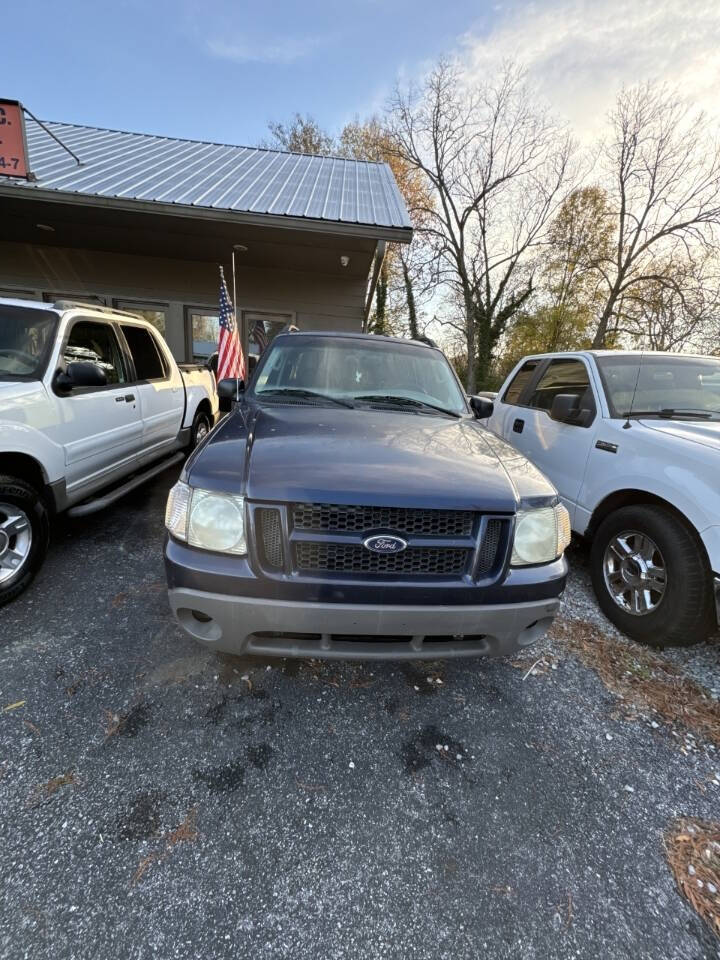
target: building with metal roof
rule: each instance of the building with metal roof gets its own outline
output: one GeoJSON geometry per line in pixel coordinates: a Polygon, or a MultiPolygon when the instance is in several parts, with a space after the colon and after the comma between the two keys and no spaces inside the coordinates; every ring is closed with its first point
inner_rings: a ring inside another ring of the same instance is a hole
{"type": "Polygon", "coordinates": [[[223,265],[229,281],[235,258],[238,313],[250,335],[255,328],[271,335],[289,321],[301,327],[361,330],[370,311],[372,296],[387,242],[408,242],[413,232],[405,204],[388,165],[384,164],[126,132],[27,118],[26,127],[28,179],[0,174],[0,295],[52,300],[61,296],[143,311],[162,330],[178,360],[200,359],[211,351],[217,309],[218,265],[223,265]]]}

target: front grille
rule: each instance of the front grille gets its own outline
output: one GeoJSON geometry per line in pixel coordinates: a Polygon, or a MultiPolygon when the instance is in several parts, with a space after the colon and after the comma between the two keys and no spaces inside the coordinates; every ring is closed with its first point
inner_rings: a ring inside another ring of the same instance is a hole
{"type": "Polygon", "coordinates": [[[295,546],[295,565],[299,571],[364,574],[405,574],[453,577],[462,576],[467,567],[470,551],[465,549],[429,547],[411,547],[400,553],[385,555],[373,553],[361,545],[329,543],[297,542],[295,546]]]}
{"type": "Polygon", "coordinates": [[[261,532],[260,545],[265,565],[277,569],[282,568],[284,559],[282,534],[279,510],[274,508],[259,508],[257,512],[257,523],[261,532]]]}
{"type": "Polygon", "coordinates": [[[489,573],[495,565],[501,540],[504,524],[503,520],[492,518],[487,521],[479,555],[476,574],[479,578],[489,573]]]}
{"type": "Polygon", "coordinates": [[[293,524],[296,530],[323,532],[367,532],[386,529],[408,536],[465,537],[472,534],[474,514],[469,511],[363,506],[351,506],[330,504],[297,503],[292,508],[293,524]]]}

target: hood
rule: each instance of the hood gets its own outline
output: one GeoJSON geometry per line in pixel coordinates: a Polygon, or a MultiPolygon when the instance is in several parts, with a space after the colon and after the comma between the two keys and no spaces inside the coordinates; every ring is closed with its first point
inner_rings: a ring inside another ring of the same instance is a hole
{"type": "Polygon", "coordinates": [[[691,441],[720,451],[720,421],[685,421],[673,420],[661,421],[653,419],[640,420],[645,427],[653,431],[661,433],[673,438],[691,441]]]}
{"type": "Polygon", "coordinates": [[[38,404],[45,404],[46,400],[45,390],[41,381],[0,380],[0,421],[11,422],[28,422],[31,417],[31,410],[38,404]]]}
{"type": "Polygon", "coordinates": [[[369,410],[270,405],[234,413],[213,436],[189,466],[189,481],[194,485],[242,492],[254,500],[396,505],[506,512],[516,511],[520,496],[499,455],[485,438],[490,436],[475,420],[369,410]]]}

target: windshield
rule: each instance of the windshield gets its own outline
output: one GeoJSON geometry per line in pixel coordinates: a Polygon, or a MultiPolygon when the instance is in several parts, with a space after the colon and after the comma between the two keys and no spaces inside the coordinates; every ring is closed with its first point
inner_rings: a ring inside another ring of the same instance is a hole
{"type": "Polygon", "coordinates": [[[629,413],[660,417],[686,414],[700,416],[704,419],[720,418],[720,359],[644,354],[646,355],[604,356],[597,358],[612,417],[621,418],[629,413]]]}
{"type": "Polygon", "coordinates": [[[0,304],[0,379],[36,379],[41,377],[54,340],[55,329],[57,324],[57,313],[45,310],[0,304]]]}
{"type": "Polygon", "coordinates": [[[288,335],[274,341],[258,370],[252,391],[256,397],[268,400],[279,396],[279,391],[294,391],[297,400],[301,391],[308,391],[306,401],[316,403],[325,401],[356,406],[370,403],[391,405],[412,412],[432,412],[432,406],[459,414],[467,412],[464,395],[448,362],[438,350],[427,347],[378,339],[315,337],[300,335],[288,335]]]}

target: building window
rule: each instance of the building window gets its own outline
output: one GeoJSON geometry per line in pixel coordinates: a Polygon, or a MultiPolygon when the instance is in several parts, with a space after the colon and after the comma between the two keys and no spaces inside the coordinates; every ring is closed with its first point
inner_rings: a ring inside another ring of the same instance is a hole
{"type": "Polygon", "coordinates": [[[243,311],[243,317],[248,326],[249,334],[249,356],[258,358],[278,333],[285,327],[292,322],[295,317],[291,314],[278,314],[255,311],[243,311]]]}
{"type": "Polygon", "coordinates": [[[164,338],[166,330],[167,305],[116,299],[113,304],[117,309],[126,311],[140,316],[154,326],[164,338]]]}
{"type": "Polygon", "coordinates": [[[213,353],[217,351],[219,332],[219,318],[216,312],[199,308],[186,308],[186,326],[190,343],[190,361],[196,363],[205,363],[213,353]]]}
{"type": "MultiPolygon", "coordinates": [[[[206,309],[188,307],[186,311],[186,326],[191,347],[189,351],[193,363],[205,363],[213,353],[217,351],[219,335],[219,318],[217,312],[206,309]]],[[[249,336],[250,370],[252,371],[255,361],[278,333],[294,320],[294,314],[281,314],[241,310],[240,315],[248,326],[249,336]]]]}
{"type": "Polygon", "coordinates": [[[12,299],[35,300],[39,300],[40,298],[37,292],[33,290],[25,290],[5,288],[0,288],[0,297],[5,298],[12,299]]]}

